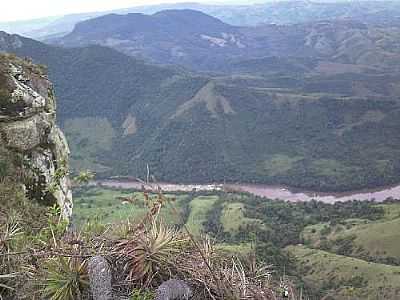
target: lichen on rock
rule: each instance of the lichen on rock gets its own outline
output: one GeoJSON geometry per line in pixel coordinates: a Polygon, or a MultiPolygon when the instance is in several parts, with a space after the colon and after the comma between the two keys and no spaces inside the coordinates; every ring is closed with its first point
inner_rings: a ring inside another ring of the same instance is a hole
{"type": "Polygon", "coordinates": [[[52,85],[40,66],[35,65],[29,61],[20,59],[10,55],[0,54],[0,146],[23,157],[18,167],[22,169],[23,174],[21,183],[26,191],[28,197],[47,204],[58,203],[65,218],[69,218],[72,213],[72,195],[68,176],[69,168],[68,160],[70,151],[66,140],[63,134],[56,124],[55,98],[52,85]]]}

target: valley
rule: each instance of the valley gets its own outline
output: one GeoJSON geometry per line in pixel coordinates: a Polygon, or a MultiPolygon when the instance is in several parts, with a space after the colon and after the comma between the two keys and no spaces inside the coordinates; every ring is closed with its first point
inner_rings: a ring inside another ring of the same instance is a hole
{"type": "MultiPolygon", "coordinates": [[[[340,57],[297,57],[283,51],[283,55],[233,61],[217,74],[213,72],[199,72],[176,66],[159,65],[126,55],[114,49],[96,45],[74,48],[60,48],[15,35],[2,34],[0,49],[26,57],[31,57],[34,61],[48,66],[49,75],[57,87],[59,113],[58,122],[65,132],[72,150],[71,164],[74,172],[84,169],[90,169],[96,172],[99,178],[108,178],[112,176],[128,176],[144,178],[148,163],[152,175],[159,181],[188,183],[235,182],[286,186],[320,192],[342,192],[397,184],[400,173],[399,149],[400,107],[398,92],[400,77],[392,60],[396,57],[396,35],[383,35],[380,31],[375,50],[364,52],[368,40],[361,39],[359,46],[364,56],[381,57],[378,68],[375,63],[368,65],[343,55],[352,51],[348,41],[335,46],[341,49],[340,57]],[[392,45],[394,54],[387,56],[376,56],[374,51],[388,53],[388,45],[392,45]]],[[[288,26],[288,35],[279,41],[279,30],[271,28],[273,34],[262,32],[271,45],[283,45],[292,39],[288,26]]],[[[352,34],[371,31],[345,24],[340,30],[352,34]]],[[[218,59],[214,51],[224,53],[224,48],[215,50],[202,40],[200,44],[207,48],[206,55],[218,59]]],[[[205,17],[215,28],[229,26],[205,17]]],[[[301,29],[297,38],[305,39],[301,29]]],[[[321,32],[328,36],[329,28],[321,32]]]]}
{"type": "Polygon", "coordinates": [[[73,300],[94,298],[91,261],[100,258],[110,271],[108,299],[159,300],[160,287],[166,282],[184,282],[184,300],[193,291],[193,300],[285,299],[294,300],[395,300],[400,299],[400,35],[400,3],[396,1],[274,1],[251,5],[179,3],[82,13],[0,24],[0,56],[0,299],[28,299],[73,300]]]}

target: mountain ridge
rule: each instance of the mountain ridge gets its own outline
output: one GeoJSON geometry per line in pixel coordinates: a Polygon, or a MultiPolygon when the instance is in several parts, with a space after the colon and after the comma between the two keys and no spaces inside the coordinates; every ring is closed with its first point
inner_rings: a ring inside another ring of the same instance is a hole
{"type": "MultiPolygon", "coordinates": [[[[389,31],[367,27],[357,21],[330,21],[301,25],[285,26],[271,25],[259,27],[257,32],[227,25],[245,38],[246,45],[252,41],[271,46],[255,48],[264,56],[236,56],[226,57],[232,47],[216,45],[214,51],[209,50],[214,41],[196,36],[195,45],[180,38],[177,42],[191,45],[194,56],[188,61],[193,65],[204,62],[203,68],[225,65],[218,73],[199,73],[178,67],[154,65],[107,47],[90,45],[79,48],[59,48],[16,36],[3,37],[0,48],[25,56],[33,57],[34,61],[48,65],[59,94],[60,122],[70,141],[73,152],[72,162],[75,167],[94,169],[101,178],[116,175],[144,177],[148,166],[158,180],[207,183],[211,181],[281,184],[322,191],[341,191],[396,183],[400,169],[397,147],[398,113],[398,62],[376,55],[387,49],[396,53],[396,29],[389,31]],[[350,55],[355,47],[373,59],[371,64],[360,63],[350,55]],[[209,59],[199,54],[202,46],[209,59]],[[372,36],[379,37],[376,44],[371,42],[372,36]],[[331,42],[333,52],[325,53],[331,42]],[[308,54],[299,58],[298,53],[304,52],[308,54]],[[328,40],[328,46],[320,47],[328,40]]],[[[153,38],[153,49],[160,51],[160,44],[153,38]]],[[[186,32],[192,29],[185,28],[182,36],[194,38],[186,32]]],[[[161,56],[160,61],[165,64],[172,62],[161,56]]],[[[236,51],[248,51],[235,44],[236,51]]],[[[159,17],[165,21],[165,13],[159,17]]]]}
{"type": "Polygon", "coordinates": [[[149,60],[155,63],[178,65],[199,71],[226,71],[227,66],[239,61],[271,56],[321,60],[329,62],[390,69],[399,68],[400,57],[398,53],[400,45],[397,41],[400,36],[400,27],[379,27],[354,20],[339,20],[317,21],[293,25],[267,25],[255,27],[237,27],[222,22],[201,12],[190,10],[169,10],[150,15],[137,14],[119,15],[114,14],[88,20],[76,26],[74,31],[62,38],[51,40],[51,44],[67,47],[78,47],[96,44],[113,48],[125,54],[149,60]]]}
{"type": "Polygon", "coordinates": [[[263,4],[245,5],[210,5],[195,3],[170,4],[138,7],[101,12],[97,12],[67,15],[65,16],[7,23],[0,23],[0,29],[10,32],[44,40],[51,37],[58,37],[70,33],[76,24],[82,21],[111,13],[125,14],[133,12],[151,14],[167,9],[196,9],[220,19],[229,24],[240,26],[251,26],[263,24],[289,24],[300,23],[325,19],[335,19],[343,17],[373,22],[377,24],[391,24],[397,26],[399,25],[396,17],[400,9],[399,4],[395,1],[358,1],[353,3],[346,1],[296,1],[296,3],[289,1],[278,1],[263,4]],[[298,7],[295,10],[293,6],[298,7]]]}

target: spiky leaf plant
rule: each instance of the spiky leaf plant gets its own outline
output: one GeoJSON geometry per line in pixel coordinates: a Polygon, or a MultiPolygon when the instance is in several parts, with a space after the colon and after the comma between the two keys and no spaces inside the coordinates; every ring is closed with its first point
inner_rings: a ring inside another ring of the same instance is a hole
{"type": "Polygon", "coordinates": [[[149,285],[151,281],[158,272],[167,271],[171,263],[173,257],[180,253],[187,243],[188,239],[184,237],[175,229],[167,226],[164,223],[153,221],[150,227],[134,235],[132,239],[120,241],[115,248],[115,253],[126,262],[124,268],[128,272],[127,280],[141,281],[145,286],[149,285]]]}
{"type": "Polygon", "coordinates": [[[91,170],[87,170],[85,171],[81,171],[75,178],[74,176],[74,181],[79,184],[81,185],[85,185],[89,183],[89,182],[95,178],[95,173],[90,171],[91,170]]]}
{"type": "Polygon", "coordinates": [[[6,223],[2,226],[0,226],[0,300],[2,299],[2,295],[6,295],[10,292],[14,291],[15,285],[15,277],[18,275],[13,272],[16,272],[18,264],[14,256],[10,254],[17,249],[15,247],[19,238],[22,233],[21,228],[18,222],[13,219],[15,218],[9,218],[6,223]]]}
{"type": "Polygon", "coordinates": [[[88,281],[87,266],[86,261],[79,258],[64,257],[48,258],[45,269],[45,279],[43,283],[43,296],[50,300],[77,300],[81,299],[82,293],[89,285],[88,281]]]}
{"type": "Polygon", "coordinates": [[[0,253],[3,254],[1,262],[3,267],[7,265],[7,261],[9,260],[9,256],[5,254],[8,254],[13,251],[13,245],[18,237],[22,234],[21,229],[21,228],[18,222],[13,220],[14,219],[9,219],[6,224],[1,227],[0,228],[0,253]]]}
{"type": "Polygon", "coordinates": [[[15,289],[9,285],[8,282],[16,277],[16,274],[0,274],[0,300],[3,300],[3,293],[5,293],[5,291],[12,291],[15,289]]]}

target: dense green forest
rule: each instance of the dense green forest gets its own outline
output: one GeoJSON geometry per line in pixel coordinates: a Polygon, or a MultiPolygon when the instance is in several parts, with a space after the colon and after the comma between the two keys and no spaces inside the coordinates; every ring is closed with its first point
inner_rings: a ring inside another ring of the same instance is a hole
{"type": "MultiPolygon", "coordinates": [[[[232,70],[225,70],[225,74],[192,73],[179,67],[152,65],[105,47],[95,46],[73,49],[52,47],[29,39],[19,38],[23,45],[13,50],[11,41],[5,50],[29,57],[48,66],[49,76],[54,82],[58,99],[58,121],[70,142],[73,169],[92,169],[101,178],[116,176],[146,177],[147,165],[157,180],[190,183],[229,182],[279,184],[319,191],[344,191],[395,184],[400,174],[399,105],[397,88],[400,78],[396,72],[390,72],[386,69],[323,61],[319,58],[277,57],[231,62],[232,70]]],[[[12,41],[16,36],[6,36],[12,41]]]]}

